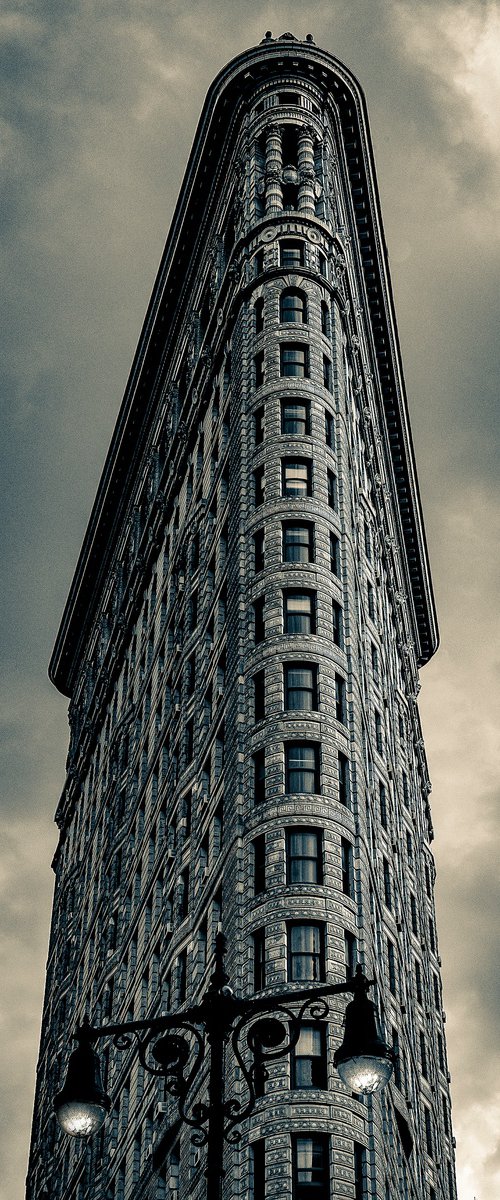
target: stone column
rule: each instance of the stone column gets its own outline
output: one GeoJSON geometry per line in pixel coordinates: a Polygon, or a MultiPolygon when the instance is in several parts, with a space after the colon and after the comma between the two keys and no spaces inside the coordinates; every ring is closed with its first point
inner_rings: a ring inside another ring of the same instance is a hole
{"type": "Polygon", "coordinates": [[[283,211],[283,197],[281,177],[282,173],[282,146],[281,127],[274,125],[269,127],[266,137],[266,172],[265,205],[266,215],[271,215],[283,211]]]}
{"type": "Polygon", "coordinates": [[[309,216],[315,216],[315,199],[314,186],[315,180],[314,157],[314,134],[312,129],[306,125],[299,129],[298,140],[298,171],[299,177],[298,200],[298,210],[309,216]]]}

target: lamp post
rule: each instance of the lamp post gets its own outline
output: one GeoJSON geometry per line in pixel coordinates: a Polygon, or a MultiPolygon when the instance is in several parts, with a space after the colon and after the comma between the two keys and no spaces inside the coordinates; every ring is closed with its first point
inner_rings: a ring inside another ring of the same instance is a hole
{"type": "Polygon", "coordinates": [[[366,994],[373,981],[367,979],[358,965],[355,977],[347,981],[246,999],[235,996],[224,968],[226,940],[223,934],[216,935],[215,969],[201,1003],[171,1015],[98,1027],[85,1023],[77,1029],[78,1046],[70,1056],[66,1081],[54,1104],[57,1120],[64,1131],[72,1136],[89,1137],[100,1129],[112,1104],[102,1085],[99,1062],[93,1043],[110,1037],[118,1049],[126,1049],[136,1040],[140,1062],[145,1069],[164,1078],[166,1091],[177,1098],[180,1119],[193,1128],[192,1141],[198,1146],[207,1145],[206,1177],[207,1181],[206,1200],[222,1200],[224,1140],[234,1144],[240,1137],[238,1126],[250,1115],[267,1076],[265,1063],[285,1056],[296,1046],[304,1019],[317,1021],[328,1016],[327,997],[351,993],[353,997],[346,1010],[344,1041],[333,1057],[342,1081],[355,1093],[371,1093],[386,1085],[393,1071],[394,1053],[378,1035],[374,1005],[366,994]],[[225,1047],[229,1042],[248,1089],[245,1101],[225,1097],[224,1063],[225,1047]],[[210,1048],[208,1102],[191,1100],[194,1081],[210,1048]],[[250,1066],[246,1060],[246,1047],[250,1052],[250,1066]]]}

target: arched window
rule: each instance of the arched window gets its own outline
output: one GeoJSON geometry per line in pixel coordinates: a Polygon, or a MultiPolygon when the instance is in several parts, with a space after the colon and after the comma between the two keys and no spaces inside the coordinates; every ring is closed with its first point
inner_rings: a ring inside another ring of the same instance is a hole
{"type": "Polygon", "coordinates": [[[280,322],[303,323],[307,323],[307,298],[304,292],[297,289],[287,289],[281,293],[280,300],[280,322]]]}

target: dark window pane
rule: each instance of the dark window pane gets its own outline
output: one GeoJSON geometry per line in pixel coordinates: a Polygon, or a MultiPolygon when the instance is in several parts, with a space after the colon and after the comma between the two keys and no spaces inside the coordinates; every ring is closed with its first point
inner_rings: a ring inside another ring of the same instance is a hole
{"type": "Polygon", "coordinates": [[[289,953],[288,957],[289,969],[289,981],[294,982],[306,981],[316,982],[324,979],[324,930],[322,924],[305,923],[289,925],[288,936],[289,953]]]}
{"type": "Polygon", "coordinates": [[[322,843],[322,830],[298,827],[287,830],[286,838],[287,858],[287,883],[291,884],[300,883],[310,883],[319,884],[323,882],[322,843]]]}
{"type": "Polygon", "coordinates": [[[286,459],[282,461],[282,494],[288,496],[301,497],[311,495],[311,462],[307,459],[286,459]]]}
{"type": "Polygon", "coordinates": [[[254,307],[254,313],[255,333],[258,334],[263,331],[264,323],[264,298],[260,298],[256,300],[254,307]]]}
{"type": "Polygon", "coordinates": [[[258,445],[262,443],[264,438],[264,408],[262,405],[254,414],[254,437],[255,445],[258,445]]]}
{"type": "Polygon", "coordinates": [[[280,349],[280,375],[288,377],[300,377],[304,378],[309,376],[309,355],[307,346],[300,344],[281,344],[280,349]]]}
{"type": "Polygon", "coordinates": [[[257,573],[264,569],[264,558],[265,536],[264,528],[256,531],[253,536],[254,542],[254,570],[257,573]]]}
{"type": "Polygon", "coordinates": [[[317,743],[298,742],[287,744],[285,748],[286,768],[286,791],[290,794],[319,794],[319,748],[317,743]]]}
{"type": "Polygon", "coordinates": [[[263,465],[254,470],[254,489],[255,505],[256,507],[262,504],[265,499],[265,469],[263,465]]]}
{"type": "Polygon", "coordinates": [[[295,634],[302,633],[306,634],[315,632],[315,593],[309,592],[286,591],[284,595],[284,633],[295,634]]]}
{"type": "Polygon", "coordinates": [[[299,1037],[291,1055],[291,1086],[295,1089],[319,1088],[324,1089],[327,1085],[327,1070],[325,1046],[325,1031],[324,1026],[318,1023],[313,1025],[302,1025],[299,1037]]]}
{"type": "Polygon", "coordinates": [[[264,802],[265,798],[265,751],[263,747],[262,749],[257,750],[253,757],[254,767],[254,800],[256,804],[264,802]]]}
{"type": "Polygon", "coordinates": [[[254,990],[257,991],[261,989],[265,986],[265,928],[260,928],[253,933],[254,953],[254,990]]]}
{"type": "Polygon", "coordinates": [[[299,242],[285,241],[280,243],[280,258],[281,266],[289,269],[293,269],[302,266],[304,261],[303,252],[303,243],[299,242]]]}
{"type": "Polygon", "coordinates": [[[255,601],[253,605],[254,613],[254,636],[255,644],[258,644],[264,640],[265,636],[265,628],[264,613],[265,597],[260,595],[255,601]]]}
{"type": "Polygon", "coordinates": [[[310,433],[310,407],[309,402],[305,401],[301,402],[287,399],[282,401],[281,406],[281,433],[290,435],[305,436],[310,433]]]}
{"type": "Polygon", "coordinates": [[[317,709],[317,669],[315,665],[299,664],[291,664],[284,667],[285,696],[285,709],[312,711],[317,709]]]}
{"type": "Polygon", "coordinates": [[[265,890],[266,886],[266,873],[265,868],[266,862],[265,839],[265,835],[261,835],[253,841],[254,861],[254,890],[255,894],[259,894],[265,890]]]}
{"type": "Polygon", "coordinates": [[[328,1153],[329,1139],[324,1135],[292,1135],[293,1169],[293,1200],[330,1200],[328,1153]]]}
{"type": "Polygon", "coordinates": [[[305,323],[307,320],[307,312],[306,297],[304,293],[298,290],[290,289],[281,294],[280,301],[280,322],[305,323]]]}
{"type": "Polygon", "coordinates": [[[306,523],[288,523],[283,525],[283,560],[286,562],[300,562],[305,563],[313,561],[313,528],[312,524],[306,523]]]}

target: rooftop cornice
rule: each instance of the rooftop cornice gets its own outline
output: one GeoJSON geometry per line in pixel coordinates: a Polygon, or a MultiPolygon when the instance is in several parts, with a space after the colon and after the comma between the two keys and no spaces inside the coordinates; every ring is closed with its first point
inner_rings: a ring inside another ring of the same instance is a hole
{"type": "Polygon", "coordinates": [[[398,337],[365,100],[357,80],[342,63],[310,42],[286,39],[268,40],[236,57],[219,72],[207,94],[125,392],[50,663],[49,677],[64,694],[71,695],[76,673],[116,545],[131,488],[138,473],[154,417],[165,366],[183,319],[183,311],[196,268],[196,250],[216,202],[207,197],[206,180],[209,172],[220,174],[230,163],[234,150],[233,132],[258,84],[291,75],[312,81],[333,99],[342,130],[347,164],[354,160],[363,202],[359,248],[364,273],[400,507],[402,526],[418,631],[420,664],[428,660],[438,646],[437,626],[407,408],[398,337]]]}

